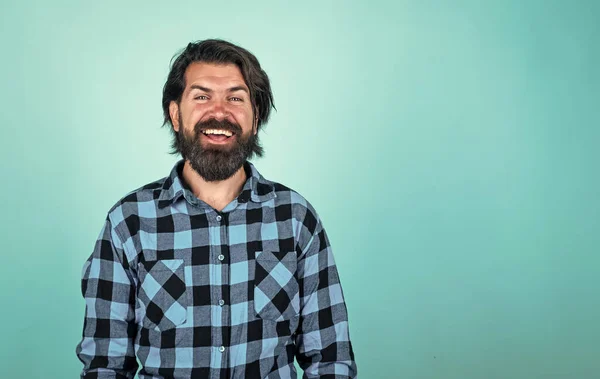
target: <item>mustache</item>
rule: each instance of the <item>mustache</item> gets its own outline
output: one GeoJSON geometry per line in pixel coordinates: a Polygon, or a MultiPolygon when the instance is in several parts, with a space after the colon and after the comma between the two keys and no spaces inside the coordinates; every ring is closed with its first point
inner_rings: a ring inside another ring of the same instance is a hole
{"type": "Polygon", "coordinates": [[[200,134],[202,130],[209,129],[217,129],[226,130],[236,134],[237,135],[241,135],[242,131],[241,127],[237,124],[225,119],[220,121],[213,118],[211,119],[196,123],[194,130],[196,134],[200,134]]]}

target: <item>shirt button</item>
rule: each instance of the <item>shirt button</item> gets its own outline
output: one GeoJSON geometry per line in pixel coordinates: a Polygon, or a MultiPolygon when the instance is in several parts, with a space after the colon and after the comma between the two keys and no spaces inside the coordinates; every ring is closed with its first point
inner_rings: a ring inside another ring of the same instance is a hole
{"type": "Polygon", "coordinates": [[[221,253],[218,257],[219,260],[222,261],[224,260],[224,255],[222,254],[221,253]]]}
{"type": "Polygon", "coordinates": [[[219,349],[220,352],[224,352],[225,351],[225,347],[223,346],[222,345],[219,349]]]}
{"type": "Polygon", "coordinates": [[[216,218],[216,220],[220,222],[222,218],[221,214],[220,216],[219,214],[216,218]]]}
{"type": "Polygon", "coordinates": [[[225,301],[221,299],[220,301],[219,299],[219,305],[222,306],[225,304],[225,301]]]}

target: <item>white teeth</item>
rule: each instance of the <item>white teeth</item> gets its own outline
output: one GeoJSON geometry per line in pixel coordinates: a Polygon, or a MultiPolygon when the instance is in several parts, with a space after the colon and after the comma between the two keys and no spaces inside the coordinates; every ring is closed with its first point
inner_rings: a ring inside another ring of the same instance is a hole
{"type": "Polygon", "coordinates": [[[222,134],[228,136],[226,137],[230,137],[234,134],[232,132],[224,130],[213,129],[203,130],[204,135],[205,134],[222,134]]]}

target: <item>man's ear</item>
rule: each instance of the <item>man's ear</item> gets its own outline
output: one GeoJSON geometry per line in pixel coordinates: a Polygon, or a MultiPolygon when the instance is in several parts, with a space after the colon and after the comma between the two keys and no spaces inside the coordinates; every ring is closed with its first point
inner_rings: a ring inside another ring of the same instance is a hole
{"type": "Polygon", "coordinates": [[[179,121],[179,108],[178,104],[174,101],[171,101],[169,105],[169,111],[171,122],[175,131],[175,132],[179,132],[179,126],[180,128],[179,121]]]}

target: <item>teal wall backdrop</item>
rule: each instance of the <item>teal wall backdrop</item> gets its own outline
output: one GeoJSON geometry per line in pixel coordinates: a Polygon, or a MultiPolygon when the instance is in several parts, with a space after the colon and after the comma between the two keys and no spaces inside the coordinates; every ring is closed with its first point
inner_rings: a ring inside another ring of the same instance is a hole
{"type": "Polygon", "coordinates": [[[600,291],[600,180],[598,174],[600,131],[600,2],[594,1],[279,1],[179,2],[2,1],[0,12],[0,85],[2,234],[0,372],[2,378],[75,378],[82,367],[74,352],[83,327],[84,302],[80,292],[80,275],[109,207],[130,190],[167,175],[176,158],[167,154],[171,135],[161,126],[161,93],[171,57],[191,40],[218,37],[237,43],[255,53],[272,81],[277,109],[262,136],[267,155],[254,162],[265,177],[293,187],[313,203],[329,232],[349,310],[351,334],[361,378],[485,379],[504,378],[597,378],[600,371],[600,291]]]}

